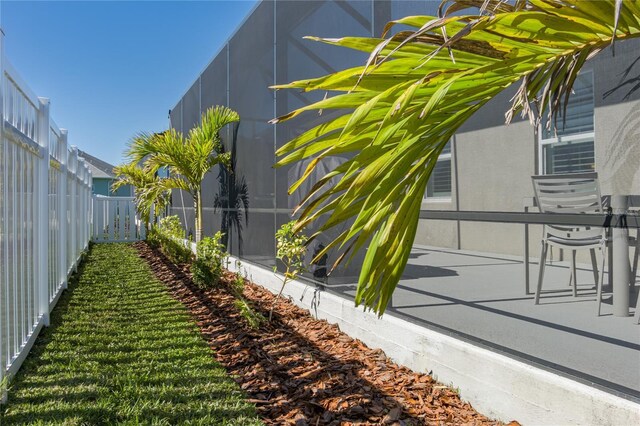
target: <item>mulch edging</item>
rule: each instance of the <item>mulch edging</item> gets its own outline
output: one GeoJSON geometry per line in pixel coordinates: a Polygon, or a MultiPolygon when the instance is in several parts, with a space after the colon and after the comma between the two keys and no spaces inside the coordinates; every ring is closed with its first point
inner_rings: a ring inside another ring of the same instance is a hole
{"type": "MultiPolygon", "coordinates": [[[[205,291],[196,288],[191,281],[188,267],[174,265],[158,251],[152,249],[145,243],[136,243],[140,257],[147,261],[158,278],[166,284],[171,294],[189,309],[219,362],[223,364],[248,395],[266,424],[324,425],[383,424],[401,425],[444,424],[468,425],[501,424],[478,413],[452,389],[440,384],[427,374],[420,374],[393,363],[380,349],[373,349],[341,332],[337,326],[313,318],[306,312],[284,298],[277,303],[272,322],[255,331],[248,328],[234,305],[234,297],[223,287],[205,291]]],[[[275,296],[258,285],[247,283],[244,294],[265,315],[275,296]]],[[[233,276],[229,273],[224,278],[230,281],[233,276]]]]}

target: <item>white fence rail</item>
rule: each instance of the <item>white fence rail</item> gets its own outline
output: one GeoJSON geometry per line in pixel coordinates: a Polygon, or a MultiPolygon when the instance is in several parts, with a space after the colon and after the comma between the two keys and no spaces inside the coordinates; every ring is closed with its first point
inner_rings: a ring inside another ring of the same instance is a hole
{"type": "Polygon", "coordinates": [[[67,147],[67,132],[56,125],[49,115],[49,99],[36,97],[4,57],[2,36],[0,32],[0,287],[0,397],[5,396],[7,378],[15,374],[25,358],[41,328],[49,324],[49,314],[67,283],[68,276],[76,267],[91,237],[91,174],[75,148],[67,147]]]}
{"type": "Polygon", "coordinates": [[[93,197],[93,241],[98,242],[128,242],[142,240],[145,238],[145,229],[142,222],[136,213],[135,197],[108,197],[99,195],[93,197]]]}

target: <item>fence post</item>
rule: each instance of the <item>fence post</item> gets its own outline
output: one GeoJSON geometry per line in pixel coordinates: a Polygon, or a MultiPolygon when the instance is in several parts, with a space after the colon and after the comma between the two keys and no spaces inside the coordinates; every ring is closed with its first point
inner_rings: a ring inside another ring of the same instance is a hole
{"type": "Polygon", "coordinates": [[[84,160],[82,158],[81,163],[80,173],[79,198],[80,203],[79,211],[80,215],[79,222],[83,225],[78,227],[79,231],[79,236],[78,241],[79,247],[79,252],[82,252],[84,249],[84,219],[86,214],[85,201],[85,175],[86,173],[84,160]]]}
{"type": "Polygon", "coordinates": [[[87,247],[93,236],[94,227],[93,224],[93,211],[94,205],[93,207],[92,178],[92,172],[90,168],[88,171],[88,183],[87,194],[89,206],[88,211],[88,230],[87,247]]]}
{"type": "Polygon", "coordinates": [[[67,234],[67,146],[67,141],[69,138],[69,134],[66,129],[60,129],[60,141],[58,147],[60,154],[60,178],[58,181],[58,205],[60,209],[60,222],[58,225],[58,231],[60,234],[60,257],[58,260],[60,267],[60,272],[62,283],[62,288],[67,288],[68,285],[67,272],[69,268],[67,250],[67,238],[70,238],[67,234]]]}
{"type": "MultiPolygon", "coordinates": [[[[0,164],[2,171],[0,174],[0,188],[3,191],[0,194],[4,199],[4,182],[1,181],[4,179],[4,171],[6,167],[6,161],[4,152],[4,142],[2,133],[4,126],[4,95],[3,91],[4,85],[4,49],[3,47],[4,33],[0,27],[0,164]]],[[[3,358],[3,353],[5,353],[5,345],[8,343],[3,340],[3,333],[0,333],[0,357],[4,362],[0,363],[0,404],[5,403],[7,396],[7,389],[4,383],[5,366],[5,362],[3,358]]],[[[5,205],[0,210],[0,216],[3,220],[0,224],[3,226],[0,230],[0,234],[4,234],[3,225],[6,223],[5,210],[5,205]]],[[[4,271],[0,271],[0,288],[4,288],[4,271]]],[[[4,241],[1,241],[0,252],[6,251],[4,241]]],[[[3,320],[0,315],[0,327],[4,327],[3,320]]],[[[6,253],[0,253],[2,256],[6,256],[6,253]]],[[[3,202],[2,204],[7,204],[3,202]]]]}
{"type": "Polygon", "coordinates": [[[71,227],[70,231],[71,245],[71,253],[68,253],[71,257],[73,268],[73,272],[77,271],[77,218],[77,184],[78,162],[78,154],[76,146],[71,146],[71,160],[70,162],[73,166],[71,170],[72,174],[71,182],[70,207],[70,221],[71,227]]]}
{"type": "Polygon", "coordinates": [[[83,221],[84,213],[83,185],[84,181],[84,160],[81,156],[78,159],[78,166],[76,176],[78,184],[77,189],[77,226],[76,242],[77,248],[78,258],[80,258],[82,251],[83,231],[80,225],[83,221]]]}
{"type": "Polygon", "coordinates": [[[59,229],[59,238],[60,244],[59,261],[62,284],[62,288],[65,289],[68,287],[68,279],[67,275],[68,269],[67,238],[68,240],[67,227],[67,196],[66,192],[68,179],[67,174],[67,151],[68,131],[65,129],[61,129],[61,135],[58,148],[60,153],[60,178],[58,184],[58,190],[59,198],[58,202],[60,214],[59,229]]]}
{"type": "Polygon", "coordinates": [[[37,276],[39,300],[39,313],[45,326],[49,326],[48,261],[48,216],[49,214],[48,195],[49,166],[50,162],[49,154],[50,104],[49,99],[45,98],[39,98],[39,107],[37,121],[37,141],[40,146],[40,157],[38,161],[38,177],[36,189],[38,202],[37,209],[37,256],[34,256],[35,265],[34,269],[38,271],[37,276]]]}
{"type": "Polygon", "coordinates": [[[83,207],[82,214],[83,212],[82,235],[82,246],[84,252],[88,247],[88,236],[89,210],[89,206],[87,188],[89,170],[85,161],[82,167],[84,167],[82,191],[83,195],[83,207]]]}

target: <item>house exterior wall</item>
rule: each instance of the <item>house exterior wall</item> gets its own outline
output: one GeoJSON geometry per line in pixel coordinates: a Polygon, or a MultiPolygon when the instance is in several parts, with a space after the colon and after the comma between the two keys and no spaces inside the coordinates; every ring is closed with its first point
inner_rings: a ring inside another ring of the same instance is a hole
{"type": "MultiPolygon", "coordinates": [[[[382,1],[333,2],[329,1],[283,2],[261,1],[170,112],[171,126],[184,133],[199,122],[199,114],[211,105],[227,105],[239,112],[241,119],[237,144],[239,173],[245,177],[250,193],[249,223],[243,222],[243,245],[241,254],[237,236],[232,237],[232,253],[268,266],[274,265],[273,235],[299,200],[300,195],[287,196],[287,188],[305,164],[300,164],[273,170],[275,149],[304,130],[333,116],[326,110],[321,118],[315,113],[307,113],[277,126],[267,124],[268,120],[321,98],[323,94],[270,90],[268,86],[321,75],[338,69],[363,64],[367,57],[346,50],[302,39],[306,35],[336,37],[348,35],[378,35],[387,21],[411,14],[436,14],[438,2],[382,1]]],[[[508,108],[516,87],[510,87],[483,108],[462,127],[453,139],[451,198],[423,201],[422,209],[448,210],[523,211],[523,201],[533,196],[530,176],[541,172],[537,133],[528,121],[517,118],[507,127],[504,123],[504,113],[508,108]]],[[[594,89],[595,167],[600,176],[602,193],[640,193],[640,131],[640,90],[628,99],[623,99],[624,89],[603,100],[603,94],[614,86],[624,71],[640,53],[640,41],[617,42],[615,56],[605,50],[584,68],[593,72],[594,89]]],[[[522,255],[523,247],[523,225],[510,224],[420,220],[415,243],[420,244],[506,254],[522,255]]],[[[204,185],[204,232],[208,235],[220,229],[221,212],[216,213],[213,204],[218,188],[218,169],[213,169],[206,178],[204,185]]],[[[194,215],[190,195],[174,191],[172,212],[180,217],[188,231],[192,231],[194,215]]],[[[530,245],[533,254],[539,250],[539,227],[531,226],[530,245]]],[[[355,276],[359,270],[357,260],[351,267],[334,275],[355,276]]],[[[231,143],[228,131],[224,136],[227,144],[231,143]]]]}
{"type": "Polygon", "coordinates": [[[114,192],[112,192],[112,195],[115,196],[128,197],[133,196],[133,189],[130,185],[126,185],[119,188],[114,192]]]}
{"type": "Polygon", "coordinates": [[[112,179],[108,179],[94,178],[93,181],[93,194],[96,195],[100,195],[109,196],[111,180],[112,179]]]}
{"type": "Polygon", "coordinates": [[[111,186],[115,179],[105,178],[93,178],[92,185],[92,189],[93,195],[113,196],[117,196],[128,197],[133,195],[132,187],[130,185],[126,185],[119,188],[115,191],[111,191],[111,186]]]}
{"type": "MultiPolygon", "coordinates": [[[[534,198],[530,176],[541,172],[536,130],[528,121],[517,119],[509,125],[504,124],[503,114],[509,107],[509,101],[516,88],[510,88],[484,107],[462,127],[455,137],[451,199],[446,201],[423,202],[423,209],[444,210],[523,211],[523,200],[534,198]]],[[[615,57],[609,49],[586,64],[584,72],[593,72],[594,94],[595,171],[598,172],[602,194],[640,194],[640,92],[623,99],[630,86],[604,99],[604,94],[615,86],[623,73],[640,54],[640,40],[617,43],[615,57]]],[[[507,254],[522,255],[524,225],[466,222],[460,223],[459,230],[446,223],[421,219],[416,243],[435,246],[507,254]],[[457,233],[460,238],[451,238],[457,233]]],[[[541,227],[531,226],[530,248],[534,254],[539,250],[541,227]]],[[[561,255],[557,251],[554,257],[561,255]]]]}

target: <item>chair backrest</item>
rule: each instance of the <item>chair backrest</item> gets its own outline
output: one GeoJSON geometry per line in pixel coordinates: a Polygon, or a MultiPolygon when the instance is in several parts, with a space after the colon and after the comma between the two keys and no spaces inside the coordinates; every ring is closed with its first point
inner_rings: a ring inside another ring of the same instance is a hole
{"type": "Polygon", "coordinates": [[[541,212],[546,213],[572,213],[576,214],[585,213],[603,213],[602,200],[599,187],[597,173],[591,172],[589,173],[578,173],[558,175],[548,175],[532,176],[532,180],[537,204],[541,212]]]}
{"type": "MultiPolygon", "coordinates": [[[[531,176],[537,205],[542,213],[570,213],[575,214],[604,213],[597,173],[591,172],[589,173],[578,173],[558,175],[551,175],[531,176]]],[[[600,227],[595,228],[572,226],[548,225],[544,227],[546,233],[562,238],[571,239],[604,238],[604,229],[600,227]]]]}

